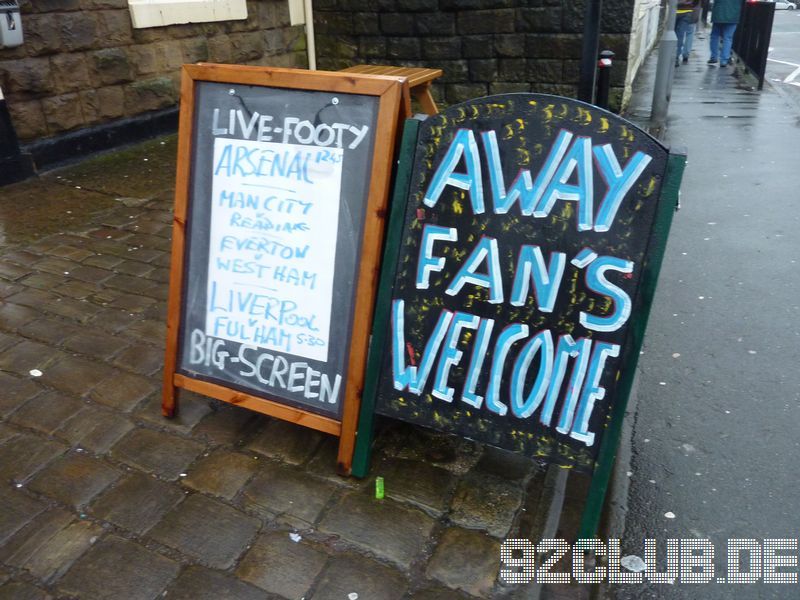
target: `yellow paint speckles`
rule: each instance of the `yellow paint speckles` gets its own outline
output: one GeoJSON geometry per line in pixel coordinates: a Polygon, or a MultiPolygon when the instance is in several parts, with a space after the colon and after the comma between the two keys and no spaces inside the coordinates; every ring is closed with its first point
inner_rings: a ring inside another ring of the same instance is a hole
{"type": "Polygon", "coordinates": [[[590,111],[582,107],[577,107],[577,115],[575,121],[587,126],[591,124],[592,120],[592,116],[590,111]]]}
{"type": "Polygon", "coordinates": [[[651,177],[644,188],[641,192],[641,196],[644,198],[650,197],[655,192],[657,181],[655,177],[651,177]]]}
{"type": "Polygon", "coordinates": [[[452,205],[453,213],[459,215],[463,213],[463,207],[461,203],[457,197],[453,201],[452,205]]]}
{"type": "Polygon", "coordinates": [[[513,128],[511,124],[506,124],[503,128],[503,132],[502,139],[507,140],[512,139],[514,136],[514,132],[513,128]]]}
{"type": "Polygon", "coordinates": [[[531,161],[531,156],[526,147],[520,147],[516,149],[517,155],[517,164],[520,166],[525,166],[530,165],[531,161]]]}
{"type": "Polygon", "coordinates": [[[553,110],[556,106],[552,104],[548,104],[543,110],[543,111],[545,115],[545,122],[550,122],[553,118],[553,110]]]}
{"type": "Polygon", "coordinates": [[[605,117],[601,117],[600,120],[600,126],[599,133],[604,133],[608,131],[609,129],[609,122],[607,118],[605,117]]]}

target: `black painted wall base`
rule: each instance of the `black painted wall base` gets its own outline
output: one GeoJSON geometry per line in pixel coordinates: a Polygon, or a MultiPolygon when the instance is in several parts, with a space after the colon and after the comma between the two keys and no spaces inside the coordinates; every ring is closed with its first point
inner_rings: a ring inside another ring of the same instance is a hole
{"type": "Polygon", "coordinates": [[[21,181],[35,174],[35,170],[31,155],[22,153],[24,154],[13,156],[0,158],[0,186],[21,181]]]}
{"type": "Polygon", "coordinates": [[[21,150],[31,156],[37,170],[54,167],[83,158],[91,154],[176,131],[178,120],[178,107],[169,108],[87,128],[23,145],[21,150]]]}

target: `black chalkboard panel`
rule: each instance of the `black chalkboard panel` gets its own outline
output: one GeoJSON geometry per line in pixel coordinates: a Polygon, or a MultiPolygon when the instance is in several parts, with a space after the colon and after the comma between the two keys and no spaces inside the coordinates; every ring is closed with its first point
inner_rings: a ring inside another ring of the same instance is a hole
{"type": "Polygon", "coordinates": [[[383,266],[393,273],[391,317],[379,325],[387,333],[375,407],[379,413],[584,470],[591,470],[623,369],[636,367],[631,332],[644,326],[641,276],[647,265],[669,152],[656,140],[611,113],[571,99],[535,94],[511,94],[474,100],[451,108],[425,121],[419,129],[397,263],[383,266]]]}
{"type": "Polygon", "coordinates": [[[185,309],[183,313],[179,372],[197,378],[203,377],[243,390],[268,395],[313,412],[340,418],[352,321],[352,308],[368,190],[378,99],[371,96],[199,81],[195,93],[195,118],[185,278],[185,309]]]}

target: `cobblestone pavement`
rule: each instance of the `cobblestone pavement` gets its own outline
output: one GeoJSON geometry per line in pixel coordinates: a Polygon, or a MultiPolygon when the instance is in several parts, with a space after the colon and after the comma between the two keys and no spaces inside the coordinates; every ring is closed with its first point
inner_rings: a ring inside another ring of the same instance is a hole
{"type": "MultiPolygon", "coordinates": [[[[375,500],[373,480],[340,479],[334,472],[336,439],[183,391],[180,418],[168,421],[159,414],[170,243],[175,141],[166,137],[0,190],[0,505],[0,599],[94,598],[277,599],[391,599],[526,598],[532,589],[498,583],[500,541],[507,537],[535,537],[542,518],[545,472],[529,460],[401,424],[388,424],[378,437],[372,473],[385,477],[387,499],[375,500]]],[[[568,501],[563,523],[574,526],[576,510],[568,501]]],[[[570,597],[584,596],[585,590],[571,590],[570,597]]]]}

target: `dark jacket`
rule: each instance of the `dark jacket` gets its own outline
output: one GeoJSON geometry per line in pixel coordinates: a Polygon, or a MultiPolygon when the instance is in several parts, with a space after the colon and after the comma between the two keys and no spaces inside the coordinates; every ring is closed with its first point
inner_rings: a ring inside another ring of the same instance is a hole
{"type": "Polygon", "coordinates": [[[741,0],[715,0],[714,3],[711,19],[712,23],[725,23],[730,24],[739,22],[741,9],[741,0]]]}

